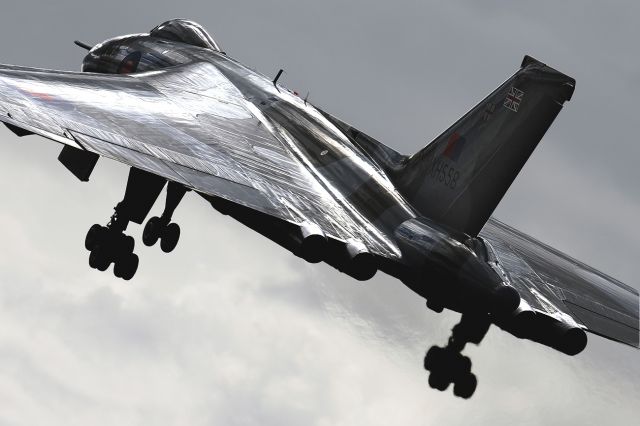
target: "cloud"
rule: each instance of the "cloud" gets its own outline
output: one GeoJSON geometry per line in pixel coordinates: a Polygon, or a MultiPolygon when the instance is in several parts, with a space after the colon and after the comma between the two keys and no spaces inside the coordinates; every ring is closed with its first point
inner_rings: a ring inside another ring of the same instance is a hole
{"type": "MultiPolygon", "coordinates": [[[[615,380],[616,400],[628,400],[616,416],[630,415],[638,389],[622,376],[597,374],[608,362],[623,363],[624,357],[592,352],[574,359],[493,330],[482,346],[469,348],[480,383],[477,395],[468,402],[429,390],[421,363],[427,346],[445,341],[449,328],[458,320],[455,314],[437,315],[427,312],[421,300],[398,282],[382,275],[367,283],[358,283],[324,266],[310,266],[206,206],[198,197],[190,197],[176,214],[183,226],[184,240],[171,258],[154,249],[140,249],[143,267],[133,283],[125,283],[86,268],[76,254],[87,256],[80,244],[86,224],[78,224],[67,208],[88,201],[82,190],[68,197],[66,203],[52,203],[46,215],[68,234],[79,234],[57,251],[49,249],[46,235],[24,231],[42,222],[41,209],[28,213],[20,203],[7,204],[2,212],[14,221],[2,221],[1,234],[11,236],[13,251],[2,253],[2,259],[30,259],[32,266],[5,261],[0,276],[0,368],[1,420],[8,424],[114,424],[176,424],[357,424],[467,424],[470,411],[478,419],[505,424],[516,416],[533,425],[553,413],[559,418],[572,411],[571,419],[594,419],[606,412],[608,380],[615,380]]],[[[104,193],[116,192],[126,170],[119,166],[103,165],[92,179],[96,200],[104,193]]],[[[40,193],[55,196],[67,174],[61,167],[37,179],[40,193]]],[[[6,157],[5,172],[24,167],[12,151],[6,157]]],[[[51,152],[56,148],[34,139],[30,141],[51,152]]],[[[617,353],[608,345],[602,345],[602,353],[617,353]]],[[[2,191],[12,191],[5,182],[2,191]]]]}

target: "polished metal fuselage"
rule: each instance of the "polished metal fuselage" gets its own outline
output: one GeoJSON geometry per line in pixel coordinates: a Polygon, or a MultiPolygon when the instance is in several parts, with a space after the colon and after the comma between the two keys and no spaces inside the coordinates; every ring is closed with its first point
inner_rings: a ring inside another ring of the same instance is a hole
{"type": "MultiPolygon", "coordinates": [[[[378,257],[378,268],[400,279],[416,292],[431,300],[439,299],[449,308],[462,311],[490,304],[495,291],[502,286],[502,279],[464,243],[470,236],[444,229],[420,216],[402,195],[383,166],[373,158],[372,153],[361,147],[348,131],[310,103],[300,98],[296,93],[276,84],[269,78],[245,66],[221,52],[157,39],[148,35],[132,35],[111,40],[93,48],[83,63],[83,71],[116,73],[122,70],[152,73],[156,70],[174,66],[197,64],[204,68],[198,73],[191,72],[184,79],[199,79],[199,74],[218,75],[216,89],[192,94],[194,83],[190,81],[166,94],[178,107],[195,116],[205,129],[214,129],[222,124],[212,116],[226,116],[233,127],[228,138],[218,138],[214,145],[218,148],[226,143],[233,144],[227,152],[233,155],[244,152],[245,158],[236,163],[234,173],[245,173],[250,184],[259,187],[259,176],[267,176],[270,184],[260,190],[278,199],[279,209],[287,208],[299,223],[314,223],[331,238],[348,243],[350,234],[378,257]],[[242,120],[230,107],[240,101],[256,120],[252,121],[242,120]],[[301,193],[308,197],[324,197],[321,210],[309,210],[301,193]],[[256,128],[265,133],[265,139],[238,140],[237,135],[256,135],[256,128]],[[297,179],[287,163],[301,167],[306,178],[297,179]],[[205,109],[198,109],[194,103],[212,100],[205,109]],[[128,62],[134,54],[137,64],[133,66],[128,62]],[[264,146],[267,134],[271,139],[264,146]]],[[[338,258],[334,266],[348,273],[338,258]]],[[[163,86],[155,84],[159,91],[168,90],[163,86]]],[[[188,131],[179,123],[173,127],[188,131]]],[[[324,259],[331,263],[331,252],[324,259]]],[[[156,141],[160,147],[167,142],[156,141]]]]}
{"type": "MultiPolygon", "coordinates": [[[[338,214],[326,215],[335,218],[347,214],[384,243],[386,251],[400,260],[400,254],[393,237],[394,230],[403,222],[417,216],[416,212],[401,195],[383,169],[362,150],[343,132],[310,103],[302,99],[294,92],[274,83],[267,77],[245,66],[221,52],[157,39],[147,35],[132,35],[111,40],[95,47],[84,60],[83,71],[116,73],[124,60],[134,52],[143,53],[136,72],[152,71],[172,66],[194,63],[206,63],[213,67],[241,94],[251,112],[259,121],[258,125],[262,127],[281,144],[287,152],[285,156],[254,146],[253,153],[259,160],[261,156],[271,157],[269,164],[262,162],[262,167],[269,166],[265,171],[286,181],[292,177],[277,164],[293,160],[302,164],[317,184],[322,186],[323,192],[329,194],[342,211],[338,214]]],[[[301,221],[322,222],[325,218],[311,217],[300,217],[301,221]]],[[[211,96],[217,97],[230,88],[222,89],[211,96]]],[[[285,200],[296,211],[295,202],[285,200]]],[[[184,102],[190,102],[189,96],[185,92],[184,102]]],[[[184,105],[185,110],[191,109],[191,105],[184,105]]],[[[299,216],[306,215],[300,210],[299,216]]],[[[329,228],[328,235],[333,234],[329,228]]]]}
{"type": "MultiPolygon", "coordinates": [[[[99,156],[107,157],[197,191],[218,208],[294,252],[300,236],[314,230],[327,237],[326,262],[347,273],[353,272],[342,263],[361,249],[376,257],[377,268],[398,278],[423,297],[457,311],[487,311],[503,287],[515,288],[522,299],[517,312],[509,318],[500,318],[502,328],[517,330],[516,316],[524,312],[534,320],[552,318],[551,329],[560,323],[572,328],[582,327],[637,346],[638,300],[636,291],[490,218],[478,235],[456,231],[424,211],[425,204],[443,202],[436,192],[426,192],[417,204],[402,185],[403,171],[411,160],[322,110],[287,89],[218,50],[216,43],[199,33],[193,39],[209,48],[142,34],[111,39],[91,49],[83,64],[83,73],[32,69],[8,65],[0,65],[0,119],[18,134],[36,134],[99,156]]],[[[423,190],[422,168],[414,168],[407,176],[423,190]]],[[[171,35],[181,27],[169,25],[160,31],[171,35]]],[[[461,213],[470,217],[476,213],[472,205],[461,213]]],[[[498,98],[504,95],[500,89],[493,93],[498,98]]]]}

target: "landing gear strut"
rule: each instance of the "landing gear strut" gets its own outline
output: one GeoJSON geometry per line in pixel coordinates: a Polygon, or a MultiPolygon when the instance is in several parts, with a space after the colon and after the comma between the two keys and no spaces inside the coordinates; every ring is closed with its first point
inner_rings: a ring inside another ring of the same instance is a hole
{"type": "Polygon", "coordinates": [[[424,360],[425,370],[430,371],[429,384],[432,388],[442,391],[446,390],[450,384],[454,385],[453,391],[456,396],[467,399],[471,397],[477,388],[477,378],[471,371],[472,364],[470,359],[461,353],[467,343],[479,344],[487,333],[490,323],[488,316],[463,314],[460,322],[452,330],[448,343],[445,347],[432,346],[427,353],[424,360]]]}
{"type": "Polygon", "coordinates": [[[167,197],[164,211],[160,217],[155,216],[149,219],[143,231],[143,243],[147,246],[154,246],[160,239],[160,246],[163,252],[168,253],[174,250],[179,240],[180,234],[180,228],[178,224],[171,222],[172,216],[178,205],[188,190],[182,185],[170,181],[167,187],[167,197]]]}
{"type": "Polygon", "coordinates": [[[106,271],[113,262],[114,266],[114,275],[125,280],[131,280],[137,271],[139,263],[139,257],[134,253],[135,243],[133,237],[124,234],[130,222],[142,224],[166,183],[165,179],[153,174],[134,168],[130,168],[124,199],[115,207],[115,211],[107,225],[103,226],[96,224],[89,229],[85,239],[85,248],[90,251],[89,263],[92,268],[102,271],[106,271]]]}

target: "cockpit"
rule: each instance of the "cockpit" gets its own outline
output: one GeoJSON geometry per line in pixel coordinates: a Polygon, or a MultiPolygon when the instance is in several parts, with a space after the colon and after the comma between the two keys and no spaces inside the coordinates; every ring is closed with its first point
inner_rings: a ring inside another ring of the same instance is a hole
{"type": "Polygon", "coordinates": [[[199,47],[212,49],[216,51],[222,51],[218,45],[202,26],[192,21],[183,19],[174,19],[159,25],[150,32],[150,36],[166,40],[181,42],[199,47]]]}
{"type": "Polygon", "coordinates": [[[86,72],[117,74],[128,74],[156,70],[193,61],[202,49],[223,53],[218,45],[202,26],[192,21],[181,19],[174,19],[161,24],[148,33],[123,36],[110,39],[93,47],[83,61],[82,70],[86,72]],[[188,46],[194,46],[201,49],[194,49],[188,46]]]}

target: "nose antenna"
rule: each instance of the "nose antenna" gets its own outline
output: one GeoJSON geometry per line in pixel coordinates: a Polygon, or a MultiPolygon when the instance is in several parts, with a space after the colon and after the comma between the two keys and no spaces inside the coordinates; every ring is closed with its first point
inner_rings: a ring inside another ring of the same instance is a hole
{"type": "Polygon", "coordinates": [[[88,51],[90,51],[92,48],[93,47],[89,45],[80,41],[76,40],[75,42],[74,40],[74,44],[88,51]]]}

